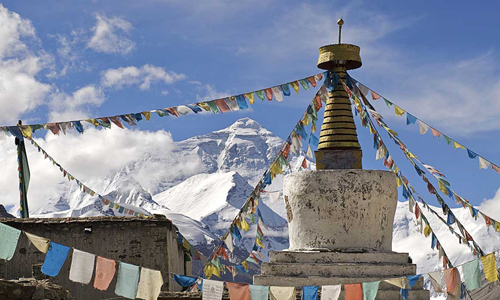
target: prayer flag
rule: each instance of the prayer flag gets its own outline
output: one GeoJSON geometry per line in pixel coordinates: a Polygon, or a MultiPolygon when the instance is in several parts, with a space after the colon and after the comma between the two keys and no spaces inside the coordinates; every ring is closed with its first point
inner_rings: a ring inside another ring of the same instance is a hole
{"type": "Polygon", "coordinates": [[[302,86],[305,89],[303,90],[308,90],[309,88],[309,84],[307,80],[305,79],[300,79],[299,82],[302,86]]]}
{"type": "Polygon", "coordinates": [[[459,148],[463,149],[467,149],[466,148],[457,142],[455,140],[454,145],[455,149],[459,149],[459,148]]]}
{"type": "Polygon", "coordinates": [[[20,212],[22,218],[29,218],[29,212],[27,195],[29,187],[30,179],[30,172],[25,145],[25,141],[21,136],[20,140],[17,136],[15,139],[15,144],[17,145],[18,165],[19,184],[20,196],[20,212]]]}
{"type": "Polygon", "coordinates": [[[327,286],[322,286],[321,291],[321,300],[338,300],[339,297],[341,292],[341,285],[331,285],[327,286]]]}
{"type": "Polygon", "coordinates": [[[448,145],[453,141],[452,139],[445,135],[443,135],[443,136],[445,140],[448,145]]]}
{"type": "Polygon", "coordinates": [[[372,98],[373,100],[377,100],[381,98],[381,96],[375,92],[373,91],[371,91],[372,98]]]}
{"type": "Polygon", "coordinates": [[[271,203],[275,203],[279,201],[280,197],[280,191],[275,191],[277,192],[271,192],[267,194],[269,194],[269,198],[271,203]]]}
{"type": "Polygon", "coordinates": [[[280,102],[283,101],[283,95],[282,91],[279,86],[275,86],[277,87],[272,87],[272,90],[275,97],[276,101],[280,102]]]}
{"type": "Polygon", "coordinates": [[[290,83],[297,94],[298,96],[299,94],[300,87],[298,81],[293,81],[295,82],[290,83]]]}
{"type": "Polygon", "coordinates": [[[258,91],[255,92],[255,94],[262,100],[260,101],[264,101],[264,91],[260,90],[258,91]]]}
{"type": "Polygon", "coordinates": [[[441,293],[445,292],[442,286],[442,273],[441,271],[437,271],[428,274],[433,288],[436,293],[441,293]]]}
{"type": "Polygon", "coordinates": [[[377,294],[380,281],[375,281],[377,282],[368,282],[362,283],[363,296],[363,300],[375,300],[377,294]]]}
{"type": "Polygon", "coordinates": [[[251,300],[268,300],[269,290],[269,286],[251,285],[249,285],[251,300]]]}
{"type": "Polygon", "coordinates": [[[225,102],[232,112],[233,111],[239,110],[239,106],[235,99],[232,99],[228,97],[224,99],[225,102]]]}
{"type": "Polygon", "coordinates": [[[422,135],[426,133],[428,131],[429,127],[430,126],[420,120],[418,120],[420,134],[422,135]]]}
{"type": "Polygon", "coordinates": [[[153,270],[146,268],[141,268],[140,277],[136,298],[148,300],[156,300],[160,294],[163,284],[163,280],[161,272],[157,270],[153,270]]]}
{"type": "Polygon", "coordinates": [[[313,159],[313,155],[312,150],[310,145],[308,145],[306,153],[306,156],[310,158],[311,159],[313,159]]]}
{"type": "Polygon", "coordinates": [[[462,272],[467,289],[472,290],[473,290],[477,289],[481,287],[481,273],[479,261],[480,260],[476,259],[474,260],[469,262],[462,265],[462,272]]]}
{"type": "Polygon", "coordinates": [[[396,105],[394,105],[395,112],[397,116],[402,116],[405,112],[405,111],[396,105]]]}
{"type": "Polygon", "coordinates": [[[284,84],[280,85],[281,90],[284,96],[289,96],[291,95],[290,90],[288,84],[284,84]]]}
{"type": "Polygon", "coordinates": [[[0,241],[1,239],[0,248],[0,259],[11,260],[15,252],[18,242],[21,231],[17,229],[7,225],[0,223],[0,241]]]}
{"type": "Polygon", "coordinates": [[[227,106],[226,101],[223,100],[225,99],[217,99],[219,100],[215,100],[215,104],[219,109],[221,113],[226,113],[232,110],[227,106]]]}
{"type": "Polygon", "coordinates": [[[410,285],[408,279],[405,277],[399,277],[401,278],[396,278],[384,280],[386,282],[396,286],[402,289],[408,289],[410,285]]]}
{"type": "Polygon", "coordinates": [[[461,282],[460,275],[457,269],[455,268],[451,268],[449,269],[445,269],[444,271],[444,275],[446,286],[447,293],[452,295],[456,297],[460,297],[461,293],[461,282]]]}
{"type": "Polygon", "coordinates": [[[97,256],[96,263],[96,272],[94,282],[94,288],[101,290],[107,290],[115,274],[116,270],[116,262],[113,260],[104,258],[100,256],[97,256]]]}
{"type": "Polygon", "coordinates": [[[344,286],[345,296],[345,300],[363,300],[363,296],[362,285],[361,283],[357,284],[345,284],[344,286]]]}
{"type": "Polygon", "coordinates": [[[115,290],[115,294],[129,299],[136,299],[137,292],[139,279],[139,266],[137,266],[121,262],[120,261],[118,272],[116,285],[115,290]]]}
{"type": "Polygon", "coordinates": [[[247,99],[248,99],[251,104],[254,104],[254,93],[252,92],[248,93],[245,94],[245,95],[247,99]]]}
{"type": "Polygon", "coordinates": [[[368,95],[369,90],[368,87],[367,87],[361,83],[359,83],[359,89],[361,93],[365,96],[369,96],[368,95]]]}
{"type": "Polygon", "coordinates": [[[306,79],[311,83],[311,85],[314,87],[316,87],[316,81],[314,77],[315,76],[311,76],[306,79]]]}
{"type": "Polygon", "coordinates": [[[385,101],[386,106],[390,108],[393,104],[393,103],[388,100],[384,98],[383,97],[384,103],[385,101]]]}
{"type": "Polygon", "coordinates": [[[319,287],[317,286],[303,286],[302,289],[302,295],[301,299],[304,300],[317,300],[318,298],[318,291],[319,287]]]}
{"type": "Polygon", "coordinates": [[[208,101],[206,102],[205,102],[213,113],[216,114],[220,113],[219,112],[219,110],[215,102],[216,101],[208,101]]]}
{"type": "Polygon", "coordinates": [[[495,257],[493,252],[489,254],[484,256],[481,256],[481,259],[483,267],[483,271],[485,275],[485,277],[489,282],[493,282],[498,280],[497,270],[495,257]]]}
{"type": "Polygon", "coordinates": [[[65,261],[69,252],[70,248],[50,241],[49,249],[45,257],[45,259],[41,269],[42,273],[47,275],[53,277],[57,276],[65,261]]]}
{"type": "Polygon", "coordinates": [[[30,233],[24,232],[30,241],[39,251],[46,254],[49,248],[50,240],[42,237],[40,237],[30,233]]]}
{"type": "Polygon", "coordinates": [[[500,173],[500,167],[494,164],[491,164],[492,169],[498,173],[500,173]]]}
{"type": "Polygon", "coordinates": [[[224,282],[222,281],[216,281],[207,279],[203,279],[202,296],[202,300],[218,300],[222,299],[223,292],[224,286],[224,282]]]}
{"type": "MultiPolygon", "coordinates": [[[[131,116],[133,115],[121,115],[120,118],[125,121],[128,125],[133,126],[137,125],[134,119],[135,118],[131,116]]],[[[137,115],[141,116],[140,114],[137,115]]],[[[142,117],[141,118],[142,120],[142,117]]]]}
{"type": "Polygon", "coordinates": [[[480,169],[487,169],[489,167],[490,163],[489,161],[480,156],[479,157],[479,165],[480,169]]]}
{"type": "Polygon", "coordinates": [[[319,139],[313,134],[310,134],[309,143],[310,144],[316,147],[318,147],[319,143],[319,139]]]}
{"type": "Polygon", "coordinates": [[[433,250],[436,246],[437,242],[437,238],[435,234],[433,233],[432,232],[431,243],[431,247],[433,250]]]}
{"type": "Polygon", "coordinates": [[[224,241],[224,242],[226,245],[229,251],[232,252],[234,251],[233,238],[231,233],[229,233],[224,241]]]}
{"type": "Polygon", "coordinates": [[[188,276],[175,274],[174,277],[174,279],[180,286],[185,287],[189,287],[196,283],[197,278],[195,277],[188,276]]]}
{"type": "Polygon", "coordinates": [[[407,113],[407,125],[411,124],[415,124],[417,120],[418,119],[409,113],[407,113]]]}
{"type": "Polygon", "coordinates": [[[238,95],[237,97],[236,95],[236,100],[239,108],[243,110],[243,109],[247,109],[249,108],[247,103],[243,95],[238,95]]]}
{"type": "Polygon", "coordinates": [[[271,286],[270,289],[270,299],[273,300],[295,300],[296,298],[295,291],[295,287],[285,287],[271,286]]]}
{"type": "Polygon", "coordinates": [[[109,117],[110,120],[117,126],[122,129],[124,129],[124,127],[122,123],[120,121],[118,116],[112,116],[114,117],[109,117]]]}
{"type": "Polygon", "coordinates": [[[272,88],[268,88],[264,90],[266,96],[269,101],[272,101],[273,96],[273,92],[272,88]]]}
{"type": "Polygon", "coordinates": [[[226,282],[226,285],[229,291],[230,299],[247,300],[251,300],[250,289],[248,284],[246,283],[245,283],[226,282]]]}
{"type": "Polygon", "coordinates": [[[431,127],[431,131],[433,136],[441,137],[439,136],[441,136],[441,132],[440,132],[435,129],[431,127]]]}
{"type": "Polygon", "coordinates": [[[477,157],[477,156],[478,155],[469,149],[467,149],[467,151],[469,158],[473,159],[477,157]]]}
{"type": "Polygon", "coordinates": [[[74,282],[77,282],[85,284],[89,284],[93,274],[95,259],[95,255],[75,249],[73,250],[71,266],[69,275],[69,279],[74,282]]]}

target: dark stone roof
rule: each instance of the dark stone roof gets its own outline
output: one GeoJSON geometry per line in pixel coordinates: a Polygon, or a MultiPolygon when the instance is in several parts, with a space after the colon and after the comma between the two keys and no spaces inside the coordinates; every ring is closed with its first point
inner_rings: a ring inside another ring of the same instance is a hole
{"type": "Polygon", "coordinates": [[[7,212],[4,206],[0,204],[0,218],[14,218],[16,217],[12,215],[7,212]]]}
{"type": "Polygon", "coordinates": [[[84,217],[53,218],[4,218],[0,217],[0,223],[41,223],[45,224],[68,223],[80,223],[103,222],[165,222],[172,224],[171,220],[162,215],[153,215],[155,216],[142,217],[138,217],[132,216],[128,217],[116,216],[106,216],[84,217]]]}

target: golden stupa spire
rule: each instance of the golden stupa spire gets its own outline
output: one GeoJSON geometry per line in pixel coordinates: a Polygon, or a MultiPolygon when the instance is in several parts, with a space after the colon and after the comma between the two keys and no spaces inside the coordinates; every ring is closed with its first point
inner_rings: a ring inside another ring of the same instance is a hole
{"type": "MultiPolygon", "coordinates": [[[[317,169],[362,169],[361,160],[362,154],[353,117],[350,100],[340,81],[337,86],[332,91],[328,93],[324,114],[324,119],[321,128],[318,150],[315,152],[317,169]]],[[[331,45],[323,46],[319,50],[318,68],[335,72],[341,80],[346,81],[346,71],[361,67],[360,49],[358,46],[347,44],[341,44],[341,31],[344,21],[340,19],[336,22],[339,26],[339,43],[331,45]]]]}

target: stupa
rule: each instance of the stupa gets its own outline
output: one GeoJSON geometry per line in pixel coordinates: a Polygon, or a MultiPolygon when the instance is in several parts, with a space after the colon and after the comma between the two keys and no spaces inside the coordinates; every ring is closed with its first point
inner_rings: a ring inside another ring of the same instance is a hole
{"type": "MultiPolygon", "coordinates": [[[[290,246],[288,250],[270,252],[270,262],[262,263],[261,274],[254,276],[254,284],[276,286],[316,286],[360,283],[416,275],[416,265],[412,264],[408,253],[397,253],[392,251],[392,238],[393,224],[397,201],[396,174],[386,171],[362,169],[362,151],[358,139],[349,98],[340,81],[338,85],[329,95],[325,108],[318,149],[315,153],[317,170],[313,171],[304,171],[287,175],[284,180],[284,195],[288,218],[290,246]]],[[[341,43],[341,29],[344,22],[341,18],[338,22],[339,28],[339,43],[320,47],[319,52],[318,68],[335,72],[342,80],[346,81],[346,71],[361,68],[360,47],[341,43]]],[[[401,299],[400,288],[386,282],[381,281],[376,299],[393,300],[401,299]]],[[[430,299],[429,291],[424,290],[422,277],[409,292],[409,300],[430,299]]],[[[344,299],[343,290],[339,299],[344,299]]]]}

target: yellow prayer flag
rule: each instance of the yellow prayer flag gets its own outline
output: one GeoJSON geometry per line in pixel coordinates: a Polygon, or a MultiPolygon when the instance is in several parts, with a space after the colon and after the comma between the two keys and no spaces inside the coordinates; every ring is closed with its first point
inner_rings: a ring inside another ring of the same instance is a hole
{"type": "Polygon", "coordinates": [[[403,289],[407,289],[410,288],[410,285],[408,280],[407,277],[400,277],[402,278],[398,278],[383,280],[386,282],[401,288],[403,289]]]}
{"type": "Polygon", "coordinates": [[[444,183],[440,180],[438,180],[438,182],[439,190],[445,194],[447,196],[449,196],[449,192],[444,183]]]}
{"type": "Polygon", "coordinates": [[[240,264],[246,269],[244,270],[248,270],[249,269],[248,264],[246,261],[244,261],[240,264]]]}
{"type": "Polygon", "coordinates": [[[241,226],[241,230],[242,228],[245,232],[246,231],[250,230],[250,227],[245,218],[243,218],[245,217],[241,218],[241,223],[240,221],[241,226]]]}
{"type": "Polygon", "coordinates": [[[302,120],[302,123],[305,125],[303,126],[307,126],[309,123],[309,116],[308,114],[304,114],[304,116],[302,120]]]}
{"type": "Polygon", "coordinates": [[[314,120],[313,119],[311,131],[313,133],[317,131],[316,124],[314,120]]]}
{"type": "Polygon", "coordinates": [[[297,95],[299,94],[299,89],[300,89],[298,81],[295,81],[291,83],[292,86],[295,91],[296,91],[297,95]]]}
{"type": "Polygon", "coordinates": [[[494,227],[497,232],[500,232],[500,223],[499,222],[495,222],[494,227]]]}
{"type": "Polygon", "coordinates": [[[265,248],[264,244],[257,238],[256,239],[256,243],[259,247],[264,248],[265,248]]]}
{"type": "Polygon", "coordinates": [[[271,168],[271,172],[275,174],[275,175],[278,174],[283,174],[283,172],[281,166],[277,160],[272,166],[271,168]]]}
{"type": "Polygon", "coordinates": [[[251,104],[254,104],[254,93],[252,92],[250,93],[246,93],[245,95],[248,99],[251,104]]]}
{"type": "Polygon", "coordinates": [[[204,271],[205,276],[209,279],[211,278],[212,274],[212,269],[211,264],[209,264],[205,266],[204,271]]]}
{"type": "Polygon", "coordinates": [[[396,115],[401,116],[405,113],[405,111],[396,105],[394,105],[396,115]]]}
{"type": "Polygon", "coordinates": [[[454,145],[455,149],[461,148],[462,149],[467,149],[465,147],[455,141],[454,140],[454,145]]]}
{"type": "Polygon", "coordinates": [[[24,232],[30,241],[39,251],[46,254],[49,248],[50,240],[42,237],[40,237],[30,233],[24,232]]]}
{"type": "Polygon", "coordinates": [[[402,182],[400,178],[398,176],[396,179],[397,187],[399,188],[402,184],[402,182]]]}
{"type": "Polygon", "coordinates": [[[432,230],[431,232],[431,229],[427,223],[424,229],[424,236],[427,237],[431,234],[432,230]]]}
{"type": "Polygon", "coordinates": [[[216,266],[212,264],[211,263],[212,274],[218,277],[219,278],[221,278],[220,272],[217,266],[216,266]]]}
{"type": "Polygon", "coordinates": [[[144,111],[142,112],[141,112],[144,116],[147,122],[148,121],[149,121],[151,116],[151,112],[149,111],[144,111]]]}
{"type": "Polygon", "coordinates": [[[204,102],[201,102],[197,104],[198,106],[202,108],[206,111],[210,111],[210,107],[204,102]]]}
{"type": "Polygon", "coordinates": [[[190,248],[191,248],[189,243],[187,239],[184,238],[183,241],[183,247],[188,250],[190,250],[190,248]]]}
{"type": "Polygon", "coordinates": [[[493,282],[498,280],[497,270],[496,266],[496,262],[495,257],[493,252],[489,254],[481,257],[481,259],[483,266],[483,270],[485,274],[485,278],[490,282],[493,282]]]}
{"type": "Polygon", "coordinates": [[[97,128],[99,125],[99,124],[96,119],[88,119],[84,120],[92,124],[93,125],[97,128]]]}
{"type": "Polygon", "coordinates": [[[23,136],[29,139],[33,138],[32,137],[32,130],[31,126],[27,125],[28,126],[19,126],[21,131],[22,131],[23,136]]]}

